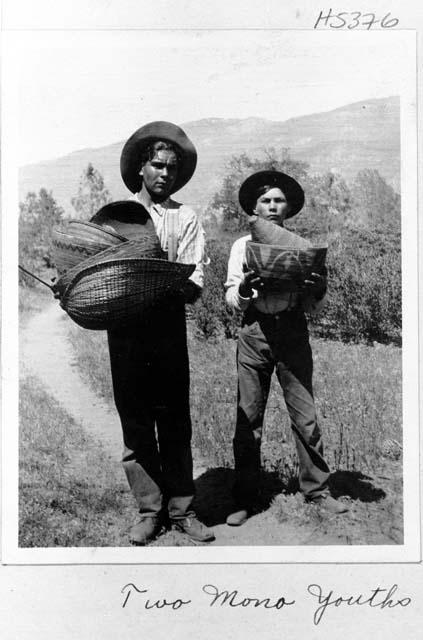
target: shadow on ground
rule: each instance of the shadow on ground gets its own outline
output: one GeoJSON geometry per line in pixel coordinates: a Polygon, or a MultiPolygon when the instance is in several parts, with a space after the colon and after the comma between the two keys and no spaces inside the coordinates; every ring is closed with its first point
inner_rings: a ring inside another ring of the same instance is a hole
{"type": "MultiPolygon", "coordinates": [[[[234,480],[234,470],[223,467],[219,467],[208,470],[195,480],[196,494],[194,508],[200,519],[208,526],[214,526],[225,523],[227,516],[233,511],[236,506],[233,500],[232,491],[234,480]]],[[[262,470],[260,484],[260,494],[254,506],[254,513],[264,512],[269,508],[274,497],[282,492],[289,493],[295,493],[299,490],[297,478],[290,478],[286,484],[282,482],[278,473],[262,470]]]]}
{"type": "MultiPolygon", "coordinates": [[[[223,467],[209,469],[195,480],[196,494],[194,508],[200,519],[208,526],[214,526],[225,523],[226,517],[235,507],[232,495],[232,488],[234,481],[234,470],[223,467]]],[[[385,491],[375,486],[372,478],[358,471],[337,471],[330,476],[329,483],[330,492],[336,498],[343,496],[366,503],[377,502],[386,497],[385,491]]],[[[278,473],[262,470],[260,495],[254,509],[258,513],[265,511],[269,508],[275,496],[280,494],[291,495],[299,491],[298,478],[290,477],[283,482],[278,473]]]]}
{"type": "Polygon", "coordinates": [[[340,496],[348,496],[354,500],[359,500],[366,503],[377,502],[385,498],[386,494],[384,490],[375,486],[372,478],[358,471],[337,471],[330,476],[329,485],[332,495],[336,498],[340,496]]]}

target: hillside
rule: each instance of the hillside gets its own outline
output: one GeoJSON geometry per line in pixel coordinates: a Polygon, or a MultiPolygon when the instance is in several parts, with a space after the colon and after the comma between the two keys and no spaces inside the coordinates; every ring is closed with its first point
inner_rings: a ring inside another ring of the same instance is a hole
{"type": "MultiPolygon", "coordinates": [[[[331,111],[290,119],[283,122],[271,121],[258,118],[238,119],[209,118],[181,124],[197,147],[199,158],[197,170],[191,182],[177,194],[180,199],[197,207],[199,211],[205,207],[216,190],[224,173],[225,161],[232,155],[246,152],[250,155],[259,156],[265,147],[288,147],[293,157],[308,162],[312,172],[322,172],[333,169],[340,173],[347,179],[352,179],[361,168],[375,168],[398,191],[400,184],[400,104],[398,96],[358,102],[331,111]]],[[[119,159],[124,140],[101,148],[80,150],[54,160],[21,167],[19,174],[19,196],[22,201],[28,191],[37,191],[42,187],[52,190],[54,197],[68,212],[72,212],[70,201],[77,191],[81,173],[90,161],[101,173],[114,199],[126,198],[128,193],[121,180],[119,170],[119,159]]]]}

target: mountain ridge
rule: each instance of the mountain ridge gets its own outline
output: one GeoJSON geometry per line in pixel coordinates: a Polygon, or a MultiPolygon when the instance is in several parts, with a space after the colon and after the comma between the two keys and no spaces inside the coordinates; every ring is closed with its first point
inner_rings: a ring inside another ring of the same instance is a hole
{"type": "MultiPolygon", "coordinates": [[[[253,116],[244,119],[230,118],[208,118],[187,122],[181,125],[197,147],[198,153],[198,165],[192,180],[177,194],[176,198],[192,205],[201,213],[219,187],[225,172],[225,164],[231,156],[246,153],[253,157],[261,157],[264,149],[271,146],[277,148],[288,147],[293,158],[308,162],[311,173],[321,173],[331,170],[338,171],[346,180],[352,180],[358,171],[365,168],[376,169],[398,192],[400,185],[400,100],[396,95],[385,98],[363,100],[330,110],[296,117],[283,121],[269,120],[253,116]]],[[[119,141],[101,147],[76,150],[57,158],[27,165],[19,169],[19,198],[23,201],[28,191],[38,191],[42,187],[52,191],[54,197],[68,214],[72,214],[71,198],[76,195],[81,175],[89,162],[102,173],[106,185],[114,199],[126,198],[129,194],[121,179],[119,169],[120,152],[125,141],[119,141]]]]}

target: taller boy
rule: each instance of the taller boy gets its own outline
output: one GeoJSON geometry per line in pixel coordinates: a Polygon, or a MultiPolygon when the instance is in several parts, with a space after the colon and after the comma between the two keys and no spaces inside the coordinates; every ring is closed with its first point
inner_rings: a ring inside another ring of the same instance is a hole
{"type": "Polygon", "coordinates": [[[173,527],[189,535],[193,540],[206,542],[214,539],[214,533],[197,520],[192,509],[194,490],[191,445],[191,425],[189,401],[189,365],[186,336],[185,303],[194,301],[201,293],[203,285],[203,266],[205,258],[205,242],[203,229],[193,210],[169,197],[184,186],[194,174],[197,157],[195,147],[181,128],[171,123],[156,121],[141,127],[127,141],[121,154],[121,175],[127,187],[150,214],[163,250],[174,260],[184,263],[195,264],[196,268],[184,290],[173,295],[162,305],[155,308],[143,322],[135,326],[109,331],[108,336],[114,394],[123,429],[124,445],[123,465],[140,513],[140,521],[130,529],[130,540],[132,544],[144,545],[156,537],[169,517],[173,527]]]}

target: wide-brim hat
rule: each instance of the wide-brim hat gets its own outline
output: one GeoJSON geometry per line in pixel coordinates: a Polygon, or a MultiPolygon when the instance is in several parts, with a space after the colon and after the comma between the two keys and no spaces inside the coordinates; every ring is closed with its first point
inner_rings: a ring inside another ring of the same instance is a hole
{"type": "Polygon", "coordinates": [[[141,158],[143,149],[150,144],[157,140],[164,140],[170,142],[179,148],[181,158],[178,164],[177,177],[170,193],[174,193],[182,188],[190,179],[195,171],[197,160],[197,153],[193,144],[184,131],[178,126],[172,123],[164,121],[155,121],[145,125],[134,132],[124,145],[121,155],[120,164],[121,176],[128,189],[133,193],[138,193],[142,187],[142,178],[139,174],[141,167],[141,158]]]}
{"type": "Polygon", "coordinates": [[[160,254],[160,242],[156,232],[154,224],[146,208],[138,202],[134,200],[121,200],[109,203],[105,205],[99,210],[95,214],[90,221],[104,228],[110,229],[130,240],[140,240],[149,239],[151,247],[158,246],[157,258],[160,254]]]}
{"type": "Polygon", "coordinates": [[[298,182],[290,176],[282,172],[273,170],[264,170],[253,174],[246,179],[241,186],[239,192],[239,201],[242,208],[248,215],[252,215],[257,201],[257,189],[263,186],[268,185],[272,188],[276,187],[281,189],[285,196],[291,208],[286,218],[296,215],[302,208],[304,204],[304,191],[298,182]]]}

